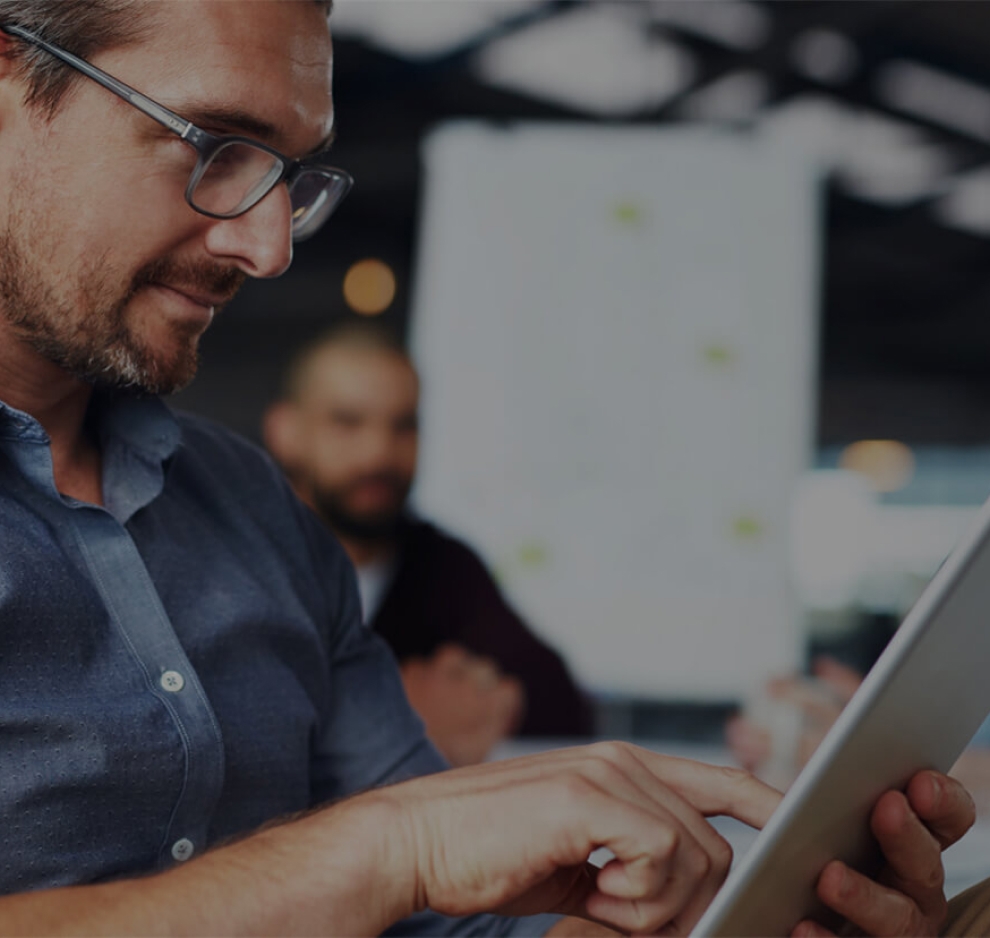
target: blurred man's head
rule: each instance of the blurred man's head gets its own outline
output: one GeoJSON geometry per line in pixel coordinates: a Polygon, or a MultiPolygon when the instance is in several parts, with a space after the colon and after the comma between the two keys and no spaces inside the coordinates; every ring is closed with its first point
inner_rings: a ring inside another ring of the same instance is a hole
{"type": "Polygon", "coordinates": [[[374,542],[389,540],[401,518],[416,468],[418,438],[417,419],[419,384],[415,369],[397,339],[388,332],[371,324],[340,327],[304,349],[290,366],[283,398],[265,414],[264,431],[266,444],[292,478],[301,494],[345,541],[374,542]]]}

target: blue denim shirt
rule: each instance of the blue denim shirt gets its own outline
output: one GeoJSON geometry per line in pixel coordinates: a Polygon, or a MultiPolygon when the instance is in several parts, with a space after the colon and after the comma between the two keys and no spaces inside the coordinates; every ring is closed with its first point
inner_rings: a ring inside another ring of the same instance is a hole
{"type": "MultiPolygon", "coordinates": [[[[371,787],[445,768],[406,701],[391,654],[375,635],[361,626],[353,572],[342,550],[313,515],[296,500],[273,463],[258,448],[201,419],[174,415],[157,399],[109,397],[94,400],[91,413],[102,446],[104,509],[63,496],[55,488],[48,437],[35,419],[0,403],[0,893],[90,882],[165,868],[269,820],[371,787]]],[[[395,933],[540,934],[553,922],[550,917],[515,920],[484,916],[453,922],[426,913],[395,927],[395,933]]]]}

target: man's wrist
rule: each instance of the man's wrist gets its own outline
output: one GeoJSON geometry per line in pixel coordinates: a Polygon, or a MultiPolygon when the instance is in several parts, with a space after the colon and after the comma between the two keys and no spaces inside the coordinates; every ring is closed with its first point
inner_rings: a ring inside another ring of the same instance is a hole
{"type": "Polygon", "coordinates": [[[326,873],[336,882],[346,884],[348,892],[353,898],[353,907],[363,907],[372,913],[377,932],[422,909],[424,905],[420,892],[416,851],[400,800],[392,796],[391,787],[380,791],[372,791],[337,804],[316,816],[327,828],[319,834],[349,845],[349,849],[332,852],[326,873]]]}

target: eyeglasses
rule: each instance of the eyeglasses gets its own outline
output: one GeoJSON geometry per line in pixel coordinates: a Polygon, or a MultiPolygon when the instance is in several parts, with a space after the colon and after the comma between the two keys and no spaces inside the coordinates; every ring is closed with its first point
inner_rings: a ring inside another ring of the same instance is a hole
{"type": "Polygon", "coordinates": [[[302,240],[314,234],[333,212],[353,185],[353,178],[343,170],[321,164],[318,159],[294,160],[257,141],[239,135],[215,135],[202,129],[88,62],[16,25],[0,25],[0,30],[41,48],[100,84],[178,136],[195,149],[198,158],[185,190],[185,200],[195,211],[213,218],[234,218],[247,212],[280,183],[285,182],[289,190],[292,214],[291,234],[295,241],[302,240]]]}

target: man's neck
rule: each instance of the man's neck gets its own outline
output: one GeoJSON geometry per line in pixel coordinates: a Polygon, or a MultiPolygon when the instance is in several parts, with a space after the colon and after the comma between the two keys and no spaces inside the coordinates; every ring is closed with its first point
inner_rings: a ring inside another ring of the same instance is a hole
{"type": "Polygon", "coordinates": [[[362,539],[360,540],[335,532],[345,550],[355,567],[359,568],[390,559],[394,555],[397,545],[395,537],[380,538],[373,541],[362,539]]]}
{"type": "Polygon", "coordinates": [[[102,505],[100,456],[97,441],[86,429],[86,416],[92,393],[91,386],[67,373],[11,334],[6,324],[0,324],[0,398],[4,403],[33,417],[41,424],[51,440],[51,452],[56,485],[61,493],[86,501],[102,505]]]}

